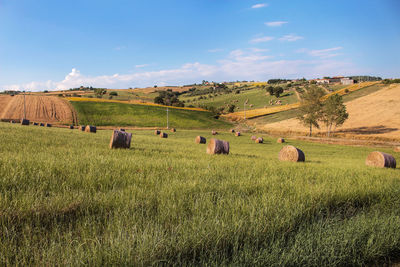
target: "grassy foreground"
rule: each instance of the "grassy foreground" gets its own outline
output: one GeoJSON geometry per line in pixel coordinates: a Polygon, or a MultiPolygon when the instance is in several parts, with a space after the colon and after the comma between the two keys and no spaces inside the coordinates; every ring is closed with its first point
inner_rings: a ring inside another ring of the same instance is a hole
{"type": "MultiPolygon", "coordinates": [[[[127,126],[150,127],[166,127],[167,121],[166,123],[167,117],[166,108],[162,107],[142,105],[104,102],[95,102],[73,101],[71,102],[78,114],[78,119],[80,124],[89,124],[99,126],[127,126]]],[[[211,128],[222,129],[230,127],[230,123],[220,120],[215,119],[211,112],[179,109],[169,108],[169,127],[178,127],[187,129],[200,128],[211,128]]]]}
{"type": "MultiPolygon", "coordinates": [[[[92,134],[66,129],[27,127],[2,123],[0,127],[0,232],[0,265],[159,265],[164,264],[187,265],[292,265],[322,266],[357,265],[398,261],[400,257],[400,170],[374,169],[364,165],[365,158],[372,148],[336,146],[294,141],[288,143],[303,149],[307,163],[294,163],[278,162],[277,155],[282,145],[267,137],[265,144],[253,144],[249,134],[236,138],[230,134],[219,134],[218,138],[230,141],[231,154],[227,156],[210,156],[205,153],[206,145],[196,145],[193,140],[198,133],[210,139],[210,132],[182,131],[172,132],[167,140],[152,135],[152,131],[137,131],[133,133],[132,148],[128,150],[111,150],[107,148],[112,131],[102,131],[92,134]]],[[[381,149],[394,155],[399,163],[400,154],[381,149]]]]}

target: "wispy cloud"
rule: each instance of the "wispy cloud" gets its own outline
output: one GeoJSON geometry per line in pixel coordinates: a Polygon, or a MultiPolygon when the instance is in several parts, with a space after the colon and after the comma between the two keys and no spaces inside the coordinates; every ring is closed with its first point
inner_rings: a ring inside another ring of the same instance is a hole
{"type": "Polygon", "coordinates": [[[135,68],[143,68],[149,66],[149,64],[138,64],[140,65],[135,65],[135,68]]]}
{"type": "Polygon", "coordinates": [[[207,50],[207,52],[212,53],[222,52],[223,50],[224,49],[216,48],[215,49],[211,49],[207,50]]]}
{"type": "Polygon", "coordinates": [[[266,7],[269,5],[265,3],[260,3],[258,4],[252,5],[251,7],[252,9],[256,9],[266,7]]]}
{"type": "Polygon", "coordinates": [[[255,53],[266,52],[270,51],[269,50],[269,49],[253,48],[250,48],[251,51],[255,53]]]}
{"type": "Polygon", "coordinates": [[[265,37],[261,37],[255,38],[251,40],[250,39],[250,43],[261,43],[270,41],[274,39],[274,37],[268,36],[263,36],[265,37]]]}
{"type": "Polygon", "coordinates": [[[282,36],[284,37],[279,38],[279,40],[284,41],[292,42],[297,41],[303,39],[304,39],[304,37],[293,34],[290,34],[286,35],[282,36]]]}
{"type": "Polygon", "coordinates": [[[305,53],[309,55],[314,57],[318,57],[322,59],[325,59],[335,57],[341,55],[341,53],[337,53],[337,51],[341,50],[344,48],[339,46],[340,47],[335,47],[331,48],[316,50],[310,50],[303,48],[296,50],[297,53],[305,53]]]}
{"type": "Polygon", "coordinates": [[[270,27],[279,27],[289,22],[285,21],[272,21],[270,22],[265,22],[265,26],[266,25],[270,27]]]}

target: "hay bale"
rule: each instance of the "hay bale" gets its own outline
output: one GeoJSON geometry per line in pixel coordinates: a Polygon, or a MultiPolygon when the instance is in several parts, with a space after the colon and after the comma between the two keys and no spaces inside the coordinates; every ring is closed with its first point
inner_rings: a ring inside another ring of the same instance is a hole
{"type": "Polygon", "coordinates": [[[263,139],[264,138],[260,137],[256,139],[255,142],[256,143],[263,143],[263,139]]]}
{"type": "Polygon", "coordinates": [[[69,129],[74,129],[74,127],[75,126],[71,125],[70,124],[69,129]]]}
{"type": "Polygon", "coordinates": [[[117,130],[124,132],[125,132],[125,129],[124,128],[120,128],[117,130]]]}
{"type": "Polygon", "coordinates": [[[30,121],[26,119],[22,119],[21,121],[21,125],[29,125],[30,123],[30,121]]]}
{"type": "Polygon", "coordinates": [[[171,132],[176,132],[176,129],[175,128],[171,128],[171,132]]]}
{"type": "Polygon", "coordinates": [[[40,124],[36,122],[33,122],[34,127],[35,126],[38,126],[40,124]]]}
{"type": "Polygon", "coordinates": [[[213,130],[212,133],[212,135],[217,135],[218,133],[218,132],[213,130]]]}
{"type": "Polygon", "coordinates": [[[45,126],[48,127],[52,127],[52,124],[48,123],[46,123],[45,126]]]}
{"type": "Polygon", "coordinates": [[[256,136],[251,136],[251,140],[255,141],[257,138],[256,136]]]}
{"type": "Polygon", "coordinates": [[[206,138],[201,136],[197,136],[195,139],[195,142],[198,144],[205,144],[206,142],[206,138]]]}
{"type": "Polygon", "coordinates": [[[236,136],[241,136],[241,133],[240,132],[236,132],[235,135],[236,136]]]}
{"type": "Polygon", "coordinates": [[[40,123],[40,126],[43,127],[46,125],[44,123],[40,123]]]}
{"type": "Polygon", "coordinates": [[[96,133],[97,131],[96,126],[88,125],[85,127],[85,132],[96,133]]]}
{"type": "Polygon", "coordinates": [[[16,122],[13,120],[11,120],[10,123],[14,124],[16,122]]]}
{"type": "Polygon", "coordinates": [[[229,142],[221,140],[215,139],[211,139],[207,147],[207,153],[210,154],[229,154],[229,142]]]}
{"type": "Polygon", "coordinates": [[[278,138],[277,141],[277,143],[285,143],[285,140],[282,138],[278,138]]]}
{"type": "Polygon", "coordinates": [[[400,146],[398,146],[394,148],[395,153],[396,152],[400,152],[400,146]]]}
{"type": "Polygon", "coordinates": [[[163,132],[162,132],[159,134],[160,138],[168,138],[168,134],[163,132]]]}
{"type": "Polygon", "coordinates": [[[132,133],[128,133],[124,131],[116,130],[114,130],[111,137],[110,144],[110,149],[117,148],[122,148],[126,149],[130,148],[132,133]]]}
{"type": "Polygon", "coordinates": [[[231,133],[235,133],[235,130],[233,129],[230,130],[231,133]]]}
{"type": "Polygon", "coordinates": [[[299,149],[293,146],[289,145],[287,146],[285,146],[280,150],[279,155],[279,160],[284,161],[300,162],[304,162],[305,160],[305,156],[303,152],[299,149]]]}
{"type": "Polygon", "coordinates": [[[385,153],[377,151],[373,151],[375,152],[371,152],[367,157],[366,162],[365,162],[367,166],[370,166],[384,168],[396,168],[396,161],[394,157],[392,155],[385,153]]]}
{"type": "Polygon", "coordinates": [[[79,129],[82,131],[85,131],[86,126],[85,125],[81,125],[80,127],[79,125],[79,129]]]}
{"type": "Polygon", "coordinates": [[[159,130],[155,130],[154,134],[155,132],[155,135],[160,135],[161,131],[159,130]]]}

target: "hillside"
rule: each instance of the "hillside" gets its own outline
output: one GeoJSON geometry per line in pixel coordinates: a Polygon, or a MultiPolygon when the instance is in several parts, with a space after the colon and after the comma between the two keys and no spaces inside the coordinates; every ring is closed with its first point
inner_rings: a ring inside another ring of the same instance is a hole
{"type": "MultiPolygon", "coordinates": [[[[390,85],[370,94],[356,98],[346,103],[347,110],[349,114],[349,119],[340,127],[336,130],[337,135],[344,136],[354,136],[367,138],[370,137],[379,137],[395,139],[400,139],[400,107],[399,103],[400,95],[400,85],[390,85]]],[[[299,133],[304,134],[308,133],[308,129],[299,123],[294,117],[290,119],[272,123],[262,124],[259,121],[256,125],[257,129],[273,132],[278,132],[299,133]]],[[[322,133],[326,131],[322,126],[320,130],[315,129],[315,133],[322,133]]]]}
{"type": "MultiPolygon", "coordinates": [[[[69,124],[76,122],[76,116],[73,109],[69,103],[69,102],[61,98],[53,96],[26,95],[26,118],[32,121],[69,124]]],[[[10,96],[6,95],[4,96],[0,96],[0,119],[5,120],[20,120],[24,115],[24,96],[20,95],[10,96]]]]}

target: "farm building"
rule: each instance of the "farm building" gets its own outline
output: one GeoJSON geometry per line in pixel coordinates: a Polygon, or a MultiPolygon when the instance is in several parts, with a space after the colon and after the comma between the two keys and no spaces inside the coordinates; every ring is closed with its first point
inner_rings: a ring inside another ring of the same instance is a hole
{"type": "Polygon", "coordinates": [[[354,80],[349,78],[342,78],[340,81],[342,85],[349,85],[354,84],[354,80]]]}

